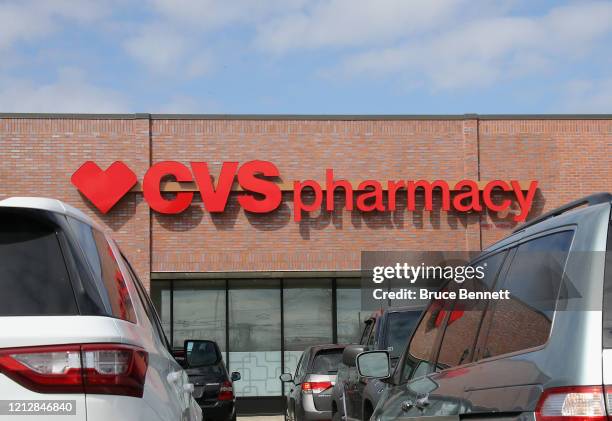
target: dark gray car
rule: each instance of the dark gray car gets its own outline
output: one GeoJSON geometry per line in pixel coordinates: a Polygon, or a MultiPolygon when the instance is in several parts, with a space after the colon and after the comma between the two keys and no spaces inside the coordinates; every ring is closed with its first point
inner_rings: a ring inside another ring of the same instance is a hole
{"type": "Polygon", "coordinates": [[[344,345],[319,345],[305,349],[299,361],[294,376],[287,372],[280,376],[280,380],[291,385],[287,397],[285,419],[293,421],[331,420],[331,394],[332,388],[335,383],[338,366],[341,362],[344,345]]]}
{"type": "MultiPolygon", "coordinates": [[[[394,374],[384,380],[392,384],[385,393],[371,419],[377,421],[426,419],[433,421],[457,421],[468,417],[472,420],[601,421],[608,419],[612,378],[612,230],[610,221],[612,194],[598,194],[570,203],[520,227],[510,236],[485,250],[472,264],[481,266],[486,263],[487,271],[481,285],[471,285],[474,291],[510,291],[510,299],[482,299],[469,308],[458,308],[458,301],[439,300],[432,302],[422,317],[394,374]]],[[[388,358],[384,351],[364,352],[357,357],[358,368],[363,376],[386,377],[388,358]]],[[[457,283],[450,281],[447,290],[457,289],[457,283]]]]}
{"type": "Polygon", "coordinates": [[[332,392],[332,420],[365,420],[369,419],[387,384],[377,379],[369,379],[359,376],[355,363],[356,355],[366,350],[388,350],[392,366],[396,364],[403,352],[424,308],[414,307],[391,307],[373,312],[369,318],[365,320],[360,344],[348,345],[343,354],[343,362],[339,367],[337,380],[332,392]]]}

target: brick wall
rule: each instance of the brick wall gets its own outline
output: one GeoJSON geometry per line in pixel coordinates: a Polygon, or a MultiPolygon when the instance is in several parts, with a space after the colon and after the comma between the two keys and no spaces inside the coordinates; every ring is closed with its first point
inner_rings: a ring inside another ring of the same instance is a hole
{"type": "MultiPolygon", "coordinates": [[[[281,208],[267,215],[248,214],[238,207],[235,192],[230,198],[226,212],[214,216],[204,211],[198,194],[189,210],[178,216],[166,216],[150,212],[140,193],[130,193],[107,215],[101,215],[70,185],[70,176],[85,160],[94,160],[103,168],[120,159],[134,169],[140,180],[151,163],[166,160],[208,162],[213,175],[224,161],[269,160],[278,166],[284,181],[312,179],[324,180],[325,168],[334,168],[336,178],[356,180],[419,179],[538,179],[540,186],[533,215],[591,192],[612,190],[612,120],[521,120],[464,118],[420,120],[251,120],[194,120],[131,118],[87,119],[83,117],[23,118],[0,117],[0,196],[29,195],[56,197],[85,211],[107,228],[122,247],[147,284],[149,271],[358,270],[360,250],[477,249],[505,236],[515,223],[504,215],[461,214],[440,212],[407,212],[400,203],[394,213],[368,213],[340,211],[314,213],[297,223],[293,220],[292,197],[286,193],[281,208]]],[[[336,208],[344,203],[341,193],[336,194],[336,208]]]]}
{"type": "Polygon", "coordinates": [[[61,118],[43,119],[20,119],[0,118],[0,199],[11,196],[39,196],[57,198],[82,210],[107,229],[119,244],[139,274],[143,282],[148,286],[150,269],[150,218],[148,206],[140,193],[128,194],[108,215],[103,215],[84,198],[70,183],[71,174],[87,160],[95,160],[101,168],[106,168],[116,160],[123,160],[138,174],[143,174],[149,166],[149,119],[110,120],[65,119],[61,118]]]}

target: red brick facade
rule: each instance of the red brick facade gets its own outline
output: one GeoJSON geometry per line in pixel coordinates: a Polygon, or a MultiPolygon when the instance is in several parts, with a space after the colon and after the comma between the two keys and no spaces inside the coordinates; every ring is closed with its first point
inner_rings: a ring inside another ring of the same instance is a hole
{"type": "MultiPolygon", "coordinates": [[[[269,160],[278,166],[284,181],[313,179],[324,180],[326,168],[333,168],[336,178],[355,180],[422,179],[539,180],[540,187],[531,216],[592,192],[612,190],[612,119],[566,118],[501,118],[470,116],[423,118],[273,118],[223,118],[124,116],[0,116],[0,199],[9,196],[44,196],[58,198],[85,211],[109,229],[148,285],[150,272],[198,272],[348,270],[359,270],[361,250],[429,250],[478,249],[507,234],[515,224],[509,216],[407,211],[400,206],[394,213],[367,213],[342,211],[313,213],[297,223],[292,218],[292,196],[286,193],[281,207],[271,214],[247,214],[237,205],[236,193],[232,193],[225,213],[212,215],[203,209],[198,194],[189,210],[179,215],[162,215],[151,212],[141,193],[129,193],[106,216],[100,213],[70,184],[70,176],[84,162],[91,159],[103,168],[120,159],[136,172],[140,181],[151,163],[167,160],[208,162],[212,174],[217,174],[223,161],[269,160]]],[[[344,201],[341,194],[335,195],[339,205],[344,201]]]]}

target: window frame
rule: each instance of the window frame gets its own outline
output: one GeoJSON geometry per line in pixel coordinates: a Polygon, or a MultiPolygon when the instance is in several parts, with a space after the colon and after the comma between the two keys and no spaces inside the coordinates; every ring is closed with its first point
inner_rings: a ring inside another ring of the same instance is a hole
{"type": "Polygon", "coordinates": [[[368,340],[374,325],[376,321],[376,319],[372,317],[370,317],[363,322],[365,325],[362,331],[361,337],[359,343],[361,345],[367,345],[368,340]]]}
{"type": "MultiPolygon", "coordinates": [[[[412,373],[414,373],[420,364],[418,362],[426,361],[412,356],[410,352],[410,348],[413,341],[414,337],[425,317],[434,303],[430,302],[422,312],[419,319],[416,324],[412,334],[399,361],[395,371],[397,377],[394,376],[394,383],[399,384],[405,384],[413,379],[412,373]],[[406,367],[406,360],[416,361],[416,363],[411,369],[407,376],[405,375],[406,367]]],[[[429,353],[429,361],[433,367],[437,362],[437,358],[444,332],[446,328],[446,324],[450,316],[450,312],[447,312],[442,322],[442,327],[437,334],[432,347],[429,353]]],[[[452,280],[449,280],[442,285],[440,289],[441,290],[447,287],[452,280]]],[[[427,374],[431,374],[434,370],[430,370],[427,374]]]]}

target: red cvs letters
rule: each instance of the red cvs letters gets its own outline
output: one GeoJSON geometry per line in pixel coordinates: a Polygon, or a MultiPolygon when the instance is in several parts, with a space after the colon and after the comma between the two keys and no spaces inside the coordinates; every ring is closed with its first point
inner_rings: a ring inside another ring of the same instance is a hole
{"type": "MultiPolygon", "coordinates": [[[[362,212],[376,212],[396,211],[399,195],[404,195],[407,211],[415,211],[418,203],[422,203],[422,210],[430,211],[434,210],[434,194],[442,211],[481,212],[486,209],[492,212],[503,212],[518,209],[513,216],[514,221],[525,221],[532,207],[538,185],[537,181],[530,181],[528,186],[521,186],[518,180],[493,180],[481,185],[474,180],[464,179],[451,185],[443,180],[389,180],[385,182],[374,180],[365,180],[354,186],[351,182],[341,179],[335,179],[333,169],[326,169],[324,185],[314,180],[294,180],[292,187],[294,221],[300,222],[304,213],[314,212],[323,208],[325,198],[325,209],[330,212],[335,211],[335,193],[344,194],[344,207],[349,211],[353,211],[353,207],[362,212]]],[[[152,209],[163,214],[178,214],[190,207],[194,197],[194,189],[174,189],[172,193],[162,191],[163,182],[194,183],[201,196],[204,208],[211,213],[225,212],[231,192],[238,190],[237,201],[245,211],[255,213],[269,213],[278,208],[282,200],[282,190],[277,182],[280,175],[278,168],[270,161],[254,160],[241,164],[237,162],[223,162],[217,178],[212,175],[206,162],[191,162],[189,166],[175,161],[164,161],[153,164],[145,174],[142,185],[144,197],[152,209]]],[[[117,161],[104,172],[94,162],[88,162],[76,171],[72,178],[73,184],[103,213],[108,212],[137,182],[136,176],[124,163],[117,161]]]]}

